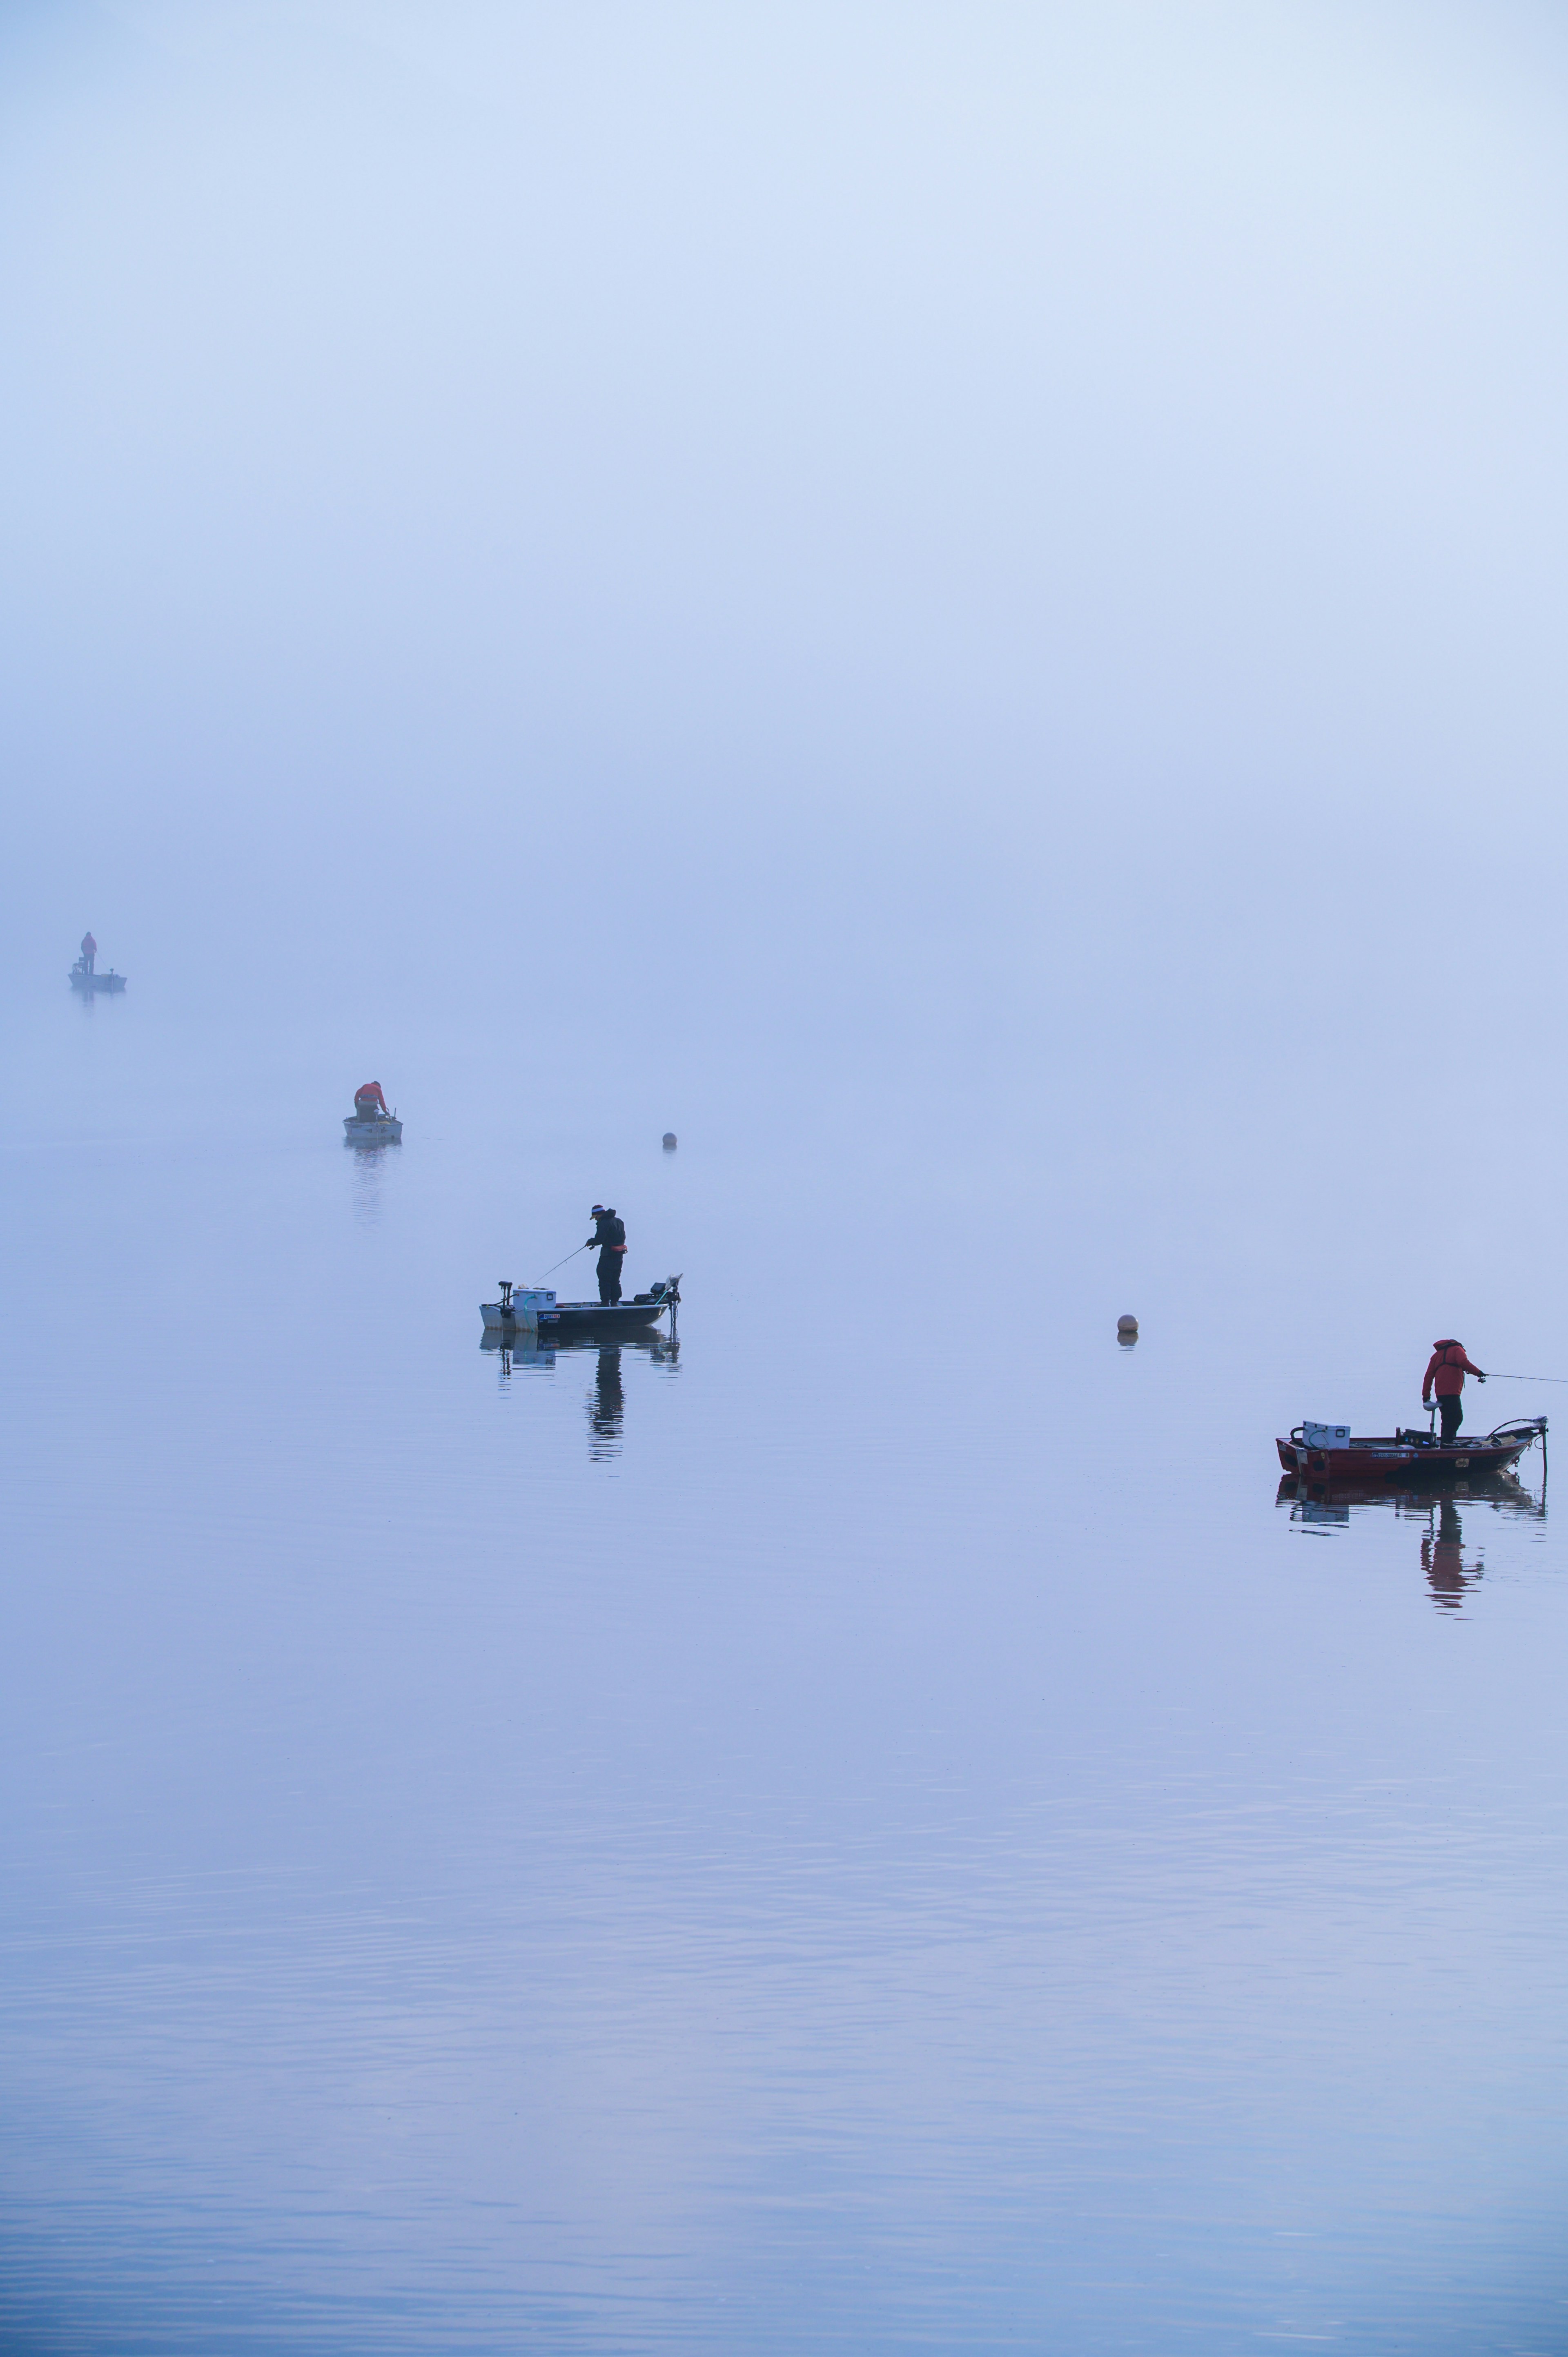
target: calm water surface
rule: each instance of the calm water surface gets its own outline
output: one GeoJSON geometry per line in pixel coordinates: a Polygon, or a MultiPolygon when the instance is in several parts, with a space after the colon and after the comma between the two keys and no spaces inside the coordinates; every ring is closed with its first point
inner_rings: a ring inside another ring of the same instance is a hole
{"type": "MultiPolygon", "coordinates": [[[[700,1104],[573,1133],[478,1107],[462,1074],[410,1103],[403,1149],[366,1161],[338,1142],[357,1064],[343,1041],[341,1102],[264,1078],[246,1106],[134,998],[91,1013],[40,1004],[26,1028],[7,1163],[4,1932],[5,2344],[27,2352],[871,2350],[1550,2352],[1567,2344],[1563,1637],[1568,1568],[1533,1457],[1520,1491],[1436,1505],[1282,1500],[1273,1436],[1303,1415],[1408,1417],[1443,1300],[1397,1321],[1347,1295],[1316,1319],[1302,1275],[1265,1252],[1221,1275],[1200,1201],[1166,1201],[1194,1249],[1140,1259],[1125,1188],[1028,1200],[982,1142],[916,1157],[875,1133],[737,1135],[700,1104]],[[478,1302],[579,1242],[596,1196],[627,1216],[634,1281],[684,1271],[680,1343],[508,1355],[481,1348],[478,1302]]],[[[1552,1394],[1493,1385],[1471,1422],[1552,1407],[1552,1394]]]]}

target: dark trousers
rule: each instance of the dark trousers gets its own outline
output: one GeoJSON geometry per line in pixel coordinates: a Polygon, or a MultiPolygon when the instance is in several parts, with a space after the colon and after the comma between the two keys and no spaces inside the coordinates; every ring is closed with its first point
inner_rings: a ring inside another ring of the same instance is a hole
{"type": "Polygon", "coordinates": [[[622,1254],[618,1251],[607,1250],[601,1253],[597,1265],[600,1306],[611,1306],[620,1303],[622,1254]]]}
{"type": "Polygon", "coordinates": [[[1453,1440],[1463,1419],[1462,1399],[1458,1394],[1439,1396],[1437,1403],[1440,1414],[1442,1440],[1446,1445],[1453,1440]]]}

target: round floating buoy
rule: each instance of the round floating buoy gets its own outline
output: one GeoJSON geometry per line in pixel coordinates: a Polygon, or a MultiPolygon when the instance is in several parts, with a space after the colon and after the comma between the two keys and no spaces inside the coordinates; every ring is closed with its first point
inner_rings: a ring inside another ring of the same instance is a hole
{"type": "Polygon", "coordinates": [[[1119,1334],[1132,1333],[1136,1334],[1138,1330],[1138,1318],[1129,1314],[1121,1316],[1117,1322],[1117,1329],[1119,1334]]]}
{"type": "Polygon", "coordinates": [[[677,1146],[677,1137],[675,1133],[671,1132],[663,1133],[662,1143],[663,1149],[668,1152],[675,1149],[677,1146]]]}

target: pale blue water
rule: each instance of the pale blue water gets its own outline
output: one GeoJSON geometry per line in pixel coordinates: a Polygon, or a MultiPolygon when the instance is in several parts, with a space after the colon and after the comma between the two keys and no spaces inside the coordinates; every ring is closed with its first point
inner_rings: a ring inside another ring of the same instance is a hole
{"type": "MultiPolygon", "coordinates": [[[[1408,1415],[1431,1335],[1354,1281],[1306,1311],[1299,1267],[1216,1255],[1200,1189],[1165,1204],[1200,1243],[1157,1278],[1118,1181],[1046,1216],[1026,1282],[975,1242],[1007,1229],[1011,1168],[938,1119],[925,1160],[877,1126],[725,1135],[701,1101],[654,1118],[483,1116],[459,1042],[423,1103],[391,1072],[406,1142],[371,1165],[340,1146],[353,1055],[328,1036],[299,1055],[343,1061],[336,1097],[240,1049],[252,1104],[213,1103],[214,1035],[186,1032],[136,981],[124,1005],[22,1011],[7,1177],[3,1875],[5,2346],[28,2352],[875,2350],[1551,2352],[1567,2339],[1563,1640],[1568,1570],[1533,1458],[1517,1499],[1329,1513],[1277,1503],[1273,1434],[1302,1415],[1408,1415]],[[634,1279],[684,1270],[679,1347],[509,1362],[481,1349],[478,1302],[578,1242],[598,1194],[628,1217],[634,1279]],[[1135,1351],[1115,1343],[1122,1308],[1144,1318],[1135,1351]]],[[[1475,1423],[1552,1403],[1498,1384],[1468,1398],[1475,1423]]]]}

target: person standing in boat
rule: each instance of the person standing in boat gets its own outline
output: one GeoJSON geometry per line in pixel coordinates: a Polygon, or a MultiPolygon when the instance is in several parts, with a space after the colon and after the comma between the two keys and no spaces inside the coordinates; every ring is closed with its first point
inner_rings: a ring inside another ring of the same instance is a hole
{"type": "Polygon", "coordinates": [[[1434,1392],[1442,1423],[1442,1439],[1445,1446],[1453,1440],[1463,1419],[1461,1394],[1466,1372],[1485,1383],[1485,1373],[1469,1361],[1462,1343],[1451,1338],[1437,1341],[1423,1381],[1422,1404],[1424,1407],[1434,1392]]]}
{"type": "Polygon", "coordinates": [[[621,1299],[621,1272],[626,1247],[626,1229],[614,1209],[596,1204],[590,1212],[596,1222],[595,1234],[588,1240],[588,1246],[598,1246],[597,1275],[601,1306],[618,1306],[621,1299]]]}
{"type": "Polygon", "coordinates": [[[93,936],[90,931],[83,935],[81,946],[81,953],[83,969],[90,976],[94,971],[97,944],[93,936]]]}

